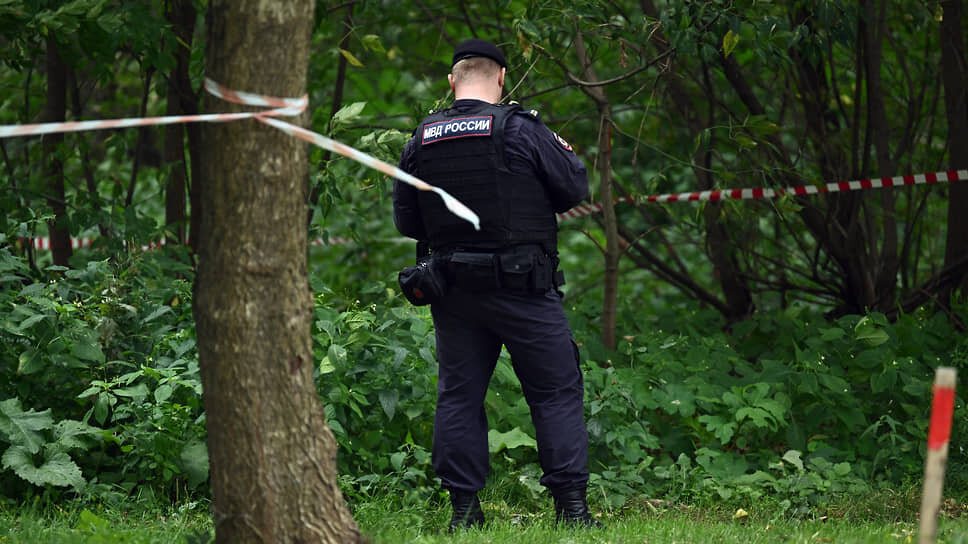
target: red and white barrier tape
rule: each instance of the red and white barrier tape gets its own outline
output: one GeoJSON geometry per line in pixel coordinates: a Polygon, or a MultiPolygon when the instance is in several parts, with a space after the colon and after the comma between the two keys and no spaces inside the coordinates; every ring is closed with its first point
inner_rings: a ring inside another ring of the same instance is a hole
{"type": "Polygon", "coordinates": [[[650,202],[694,201],[706,200],[715,201],[729,199],[755,199],[774,198],[788,194],[797,195],[803,195],[911,185],[968,180],[968,170],[951,171],[869,179],[829,183],[820,186],[810,185],[795,187],[773,189],[767,188],[756,188],[734,189],[667,194],[646,197],[645,201],[650,202]]]}
{"type": "Polygon", "coordinates": [[[273,116],[294,116],[302,112],[308,104],[308,98],[279,98],[227,89],[207,77],[204,85],[208,92],[227,101],[246,105],[276,108],[257,112],[248,112],[229,114],[212,114],[143,118],[129,118],[110,120],[50,123],[26,125],[0,125],[0,138],[130,127],[195,122],[225,122],[253,118],[275,127],[291,135],[380,171],[424,191],[431,191],[437,193],[451,212],[474,225],[475,229],[480,230],[479,218],[476,214],[445,191],[429,184],[387,163],[351,147],[300,127],[274,119],[273,116]]]}
{"type": "MultiPolygon", "coordinates": [[[[709,201],[718,201],[728,199],[760,199],[775,198],[786,194],[803,195],[924,184],[961,181],[968,181],[968,170],[951,171],[832,183],[816,186],[812,185],[780,189],[753,188],[711,191],[689,192],[638,197],[620,197],[615,199],[615,203],[709,201]]],[[[396,178],[413,178],[407,182],[427,190],[438,192],[444,200],[459,209],[466,207],[447,193],[351,147],[299,127],[276,120],[257,117],[260,121],[266,122],[292,135],[363,163],[396,178]]],[[[557,220],[561,222],[602,212],[602,203],[580,204],[565,212],[556,214],[557,220]]],[[[330,237],[328,244],[319,237],[312,241],[311,245],[340,245],[353,242],[349,237],[330,237]]],[[[92,242],[90,238],[72,239],[72,248],[89,247],[92,242]]],[[[50,249],[49,238],[33,238],[36,249],[50,249]]]]}
{"type": "MultiPolygon", "coordinates": [[[[479,218],[475,213],[442,189],[431,185],[379,159],[322,135],[274,118],[278,116],[294,116],[302,112],[308,104],[308,98],[280,98],[229,89],[206,77],[205,87],[208,92],[226,101],[252,106],[274,108],[268,110],[227,114],[211,114],[54,123],[22,125],[0,125],[0,138],[154,125],[199,122],[226,122],[252,118],[276,128],[290,135],[351,159],[422,190],[437,193],[451,212],[473,224],[479,230],[479,218]]],[[[718,201],[728,199],[760,199],[773,198],[789,194],[797,196],[833,192],[968,180],[968,170],[952,171],[860,180],[785,188],[754,188],[715,190],[654,195],[641,198],[621,197],[614,202],[635,202],[718,201]]],[[[596,203],[579,205],[556,216],[559,222],[600,212],[603,205],[596,203]]]]}
{"type": "MultiPolygon", "coordinates": [[[[353,240],[352,238],[340,236],[330,236],[327,241],[320,237],[310,240],[310,245],[319,246],[331,246],[351,244],[353,240]]],[[[44,250],[51,250],[51,242],[49,237],[37,237],[35,238],[21,238],[21,243],[32,245],[35,249],[44,250]]],[[[72,249],[78,249],[92,247],[95,238],[85,237],[80,238],[71,238],[71,243],[72,249]]],[[[165,245],[165,241],[158,241],[141,246],[142,250],[150,250],[165,245]]]]}
{"type": "MultiPolygon", "coordinates": [[[[664,194],[641,197],[623,197],[615,199],[615,203],[626,202],[672,202],[695,201],[719,201],[729,199],[766,199],[780,197],[788,194],[797,196],[867,189],[886,188],[909,185],[930,184],[968,180],[968,170],[957,170],[941,172],[830,183],[818,186],[812,185],[777,189],[759,188],[730,189],[664,194]]],[[[557,215],[559,222],[601,212],[603,206],[599,203],[583,204],[557,215]]]]}
{"type": "MultiPolygon", "coordinates": [[[[257,112],[249,112],[174,116],[69,122],[62,122],[20,125],[0,125],[0,138],[98,130],[144,126],[199,122],[225,122],[273,115],[290,116],[299,114],[308,104],[308,96],[297,99],[285,98],[263,97],[241,93],[245,97],[253,99],[251,105],[276,108],[257,112]]],[[[210,79],[206,79],[205,86],[210,93],[219,97],[237,97],[240,93],[227,89],[210,79]]]]}

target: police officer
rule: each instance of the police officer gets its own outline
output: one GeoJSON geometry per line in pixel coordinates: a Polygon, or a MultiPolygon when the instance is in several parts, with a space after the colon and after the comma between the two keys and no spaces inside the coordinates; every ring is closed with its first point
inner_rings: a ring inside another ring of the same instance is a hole
{"type": "Polygon", "coordinates": [[[577,348],[560,302],[556,212],[564,212],[589,196],[586,169],[569,145],[538,120],[537,113],[500,103],[507,65],[501,50],[487,41],[471,38],[456,47],[448,80],[456,98],[451,107],[425,117],[402,153],[400,168],[450,193],[481,216],[481,230],[447,211],[439,196],[396,181],[393,196],[395,225],[402,234],[429,244],[435,264],[450,284],[444,297],[430,306],[435,328],[439,375],[432,455],[435,472],[450,495],[453,511],[450,529],[483,525],[484,519],[477,493],[484,487],[489,468],[488,431],[484,405],[486,391],[502,346],[506,346],[532,415],[543,474],[540,481],[553,495],[557,523],[584,526],[599,525],[590,515],[586,501],[588,437],[583,417],[583,382],[577,348]]]}

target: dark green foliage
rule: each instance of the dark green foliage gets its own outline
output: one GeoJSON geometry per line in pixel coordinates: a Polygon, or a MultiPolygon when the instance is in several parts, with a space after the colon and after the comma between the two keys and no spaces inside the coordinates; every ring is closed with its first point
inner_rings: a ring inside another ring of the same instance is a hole
{"type": "MultiPolygon", "coordinates": [[[[607,506],[618,507],[635,497],[660,497],[684,501],[774,499],[792,513],[805,513],[832,497],[897,486],[920,478],[934,367],[942,365],[968,368],[966,339],[941,315],[916,314],[888,323],[881,315],[847,316],[831,323],[804,310],[765,314],[721,333],[718,317],[708,312],[661,316],[676,327],[670,331],[656,330],[628,338],[610,360],[588,360],[588,353],[602,350],[585,345],[587,419],[590,433],[593,495],[607,506]]],[[[367,297],[340,314],[325,310],[316,335],[322,361],[324,400],[342,404],[327,409],[343,448],[341,471],[353,494],[383,491],[388,484],[401,491],[426,493],[433,486],[426,456],[433,405],[431,348],[426,312],[403,306],[401,297],[376,284],[367,297]],[[402,418],[398,405],[410,411],[402,418]],[[420,391],[428,398],[412,397],[420,391]]],[[[487,399],[494,484],[524,501],[540,501],[543,493],[529,413],[505,354],[497,367],[487,399]]],[[[956,427],[951,449],[953,467],[965,463],[959,453],[966,442],[956,427]]],[[[967,489],[957,477],[949,492],[962,496],[967,489]]],[[[965,405],[959,401],[955,421],[965,419],[965,405]]],[[[579,341],[589,339],[588,331],[578,330],[579,341]]]]}
{"type": "Polygon", "coordinates": [[[0,443],[6,444],[3,466],[11,470],[0,473],[8,497],[30,492],[24,481],[38,485],[67,486],[80,493],[108,498],[136,493],[177,497],[202,487],[207,479],[207,460],[204,453],[204,419],[193,329],[190,318],[190,289],[187,281],[167,278],[163,275],[185,267],[164,253],[133,253],[121,263],[91,260],[83,270],[48,268],[43,274],[34,274],[5,248],[0,248],[0,258],[8,272],[0,294],[2,347],[0,389],[5,424],[0,424],[0,443]]]}
{"type": "Polygon", "coordinates": [[[381,283],[375,283],[362,292],[369,302],[353,301],[341,312],[328,306],[333,297],[325,288],[317,298],[313,336],[318,364],[317,383],[329,423],[340,445],[339,473],[361,493],[366,493],[378,483],[382,489],[388,479],[399,485],[401,493],[426,493],[431,480],[429,472],[429,449],[432,437],[433,415],[436,392],[436,373],[431,327],[427,314],[407,306],[404,298],[381,283]]]}
{"type": "MultiPolygon", "coordinates": [[[[571,312],[586,374],[586,414],[591,442],[592,498],[602,507],[618,508],[630,500],[652,497],[685,502],[773,500],[792,514],[810,512],[827,499],[915,482],[921,473],[934,367],[946,364],[968,372],[968,343],[943,314],[907,314],[892,324],[877,313],[828,321],[806,309],[762,314],[725,332],[713,312],[667,312],[651,316],[652,329],[625,338],[616,352],[602,350],[577,304],[571,312]]],[[[0,399],[0,439],[5,450],[0,478],[6,498],[16,499],[45,489],[96,497],[204,495],[208,467],[191,309],[190,271],[164,252],[133,253],[119,262],[93,261],[85,268],[32,273],[21,260],[0,247],[4,275],[0,399]],[[170,270],[180,270],[185,280],[170,280],[170,270]]],[[[339,466],[344,490],[355,503],[393,490],[403,502],[429,500],[438,493],[429,460],[436,384],[433,332],[428,310],[410,307],[388,281],[374,281],[362,290],[336,292],[317,279],[314,330],[318,389],[340,448],[339,466]]],[[[493,468],[491,479],[510,500],[545,502],[529,413],[505,354],[498,364],[487,399],[493,468]]],[[[949,493],[961,497],[967,490],[957,468],[964,467],[966,407],[958,400],[953,435],[949,493]]],[[[625,308],[628,319],[641,309],[625,308]]]]}
{"type": "MultiPolygon", "coordinates": [[[[826,320],[821,313],[841,304],[843,269],[798,218],[810,203],[788,197],[769,202],[727,202],[719,213],[755,291],[758,314],[726,331],[719,311],[698,308],[691,292],[669,286],[686,278],[718,298],[717,272],[709,261],[704,210],[690,204],[616,209],[627,241],[642,242],[679,273],[670,280],[629,257],[622,262],[619,350],[609,352],[600,345],[602,226],[589,218],[562,223],[562,264],[569,276],[565,305],[582,350],[591,448],[591,497],[598,507],[616,508],[651,497],[684,502],[775,500],[784,514],[813,513],[824,500],[914,483],[921,475],[933,369],[942,364],[968,373],[968,339],[951,323],[968,318],[965,306],[944,314],[852,315],[826,320]]],[[[464,38],[473,22],[479,35],[502,44],[511,64],[511,93],[567,138],[592,167],[599,130],[592,103],[563,73],[580,74],[574,36],[581,30],[601,80],[621,76],[659,56],[659,43],[677,49],[671,59],[606,87],[613,104],[613,177],[635,195],[696,190],[696,171],[709,172],[713,188],[807,184],[875,173],[873,145],[858,136],[870,131],[866,80],[858,75],[860,10],[847,2],[658,2],[658,19],[642,13],[643,2],[513,2],[440,4],[433,29],[425,11],[404,2],[350,2],[335,10],[320,2],[310,74],[311,127],[393,163],[419,117],[447,102],[448,38],[464,38]],[[735,62],[765,111],[753,114],[726,77],[721,56],[735,62]],[[811,139],[805,97],[823,107],[829,134],[811,139]],[[800,87],[809,67],[828,80],[814,99],[800,87]],[[681,92],[690,106],[678,114],[672,97],[681,92]],[[340,58],[348,61],[344,80],[337,79],[340,58]],[[837,160],[826,146],[850,150],[837,160]]],[[[73,235],[102,232],[95,249],[78,252],[71,269],[47,267],[48,254],[31,254],[18,238],[43,234],[51,215],[40,170],[46,158],[39,138],[3,140],[0,240],[0,500],[206,496],[207,454],[191,305],[192,270],[184,250],[129,251],[158,237],[169,167],[144,163],[133,181],[137,130],[69,135],[59,154],[69,181],[67,222],[73,235]],[[137,189],[133,205],[125,205],[128,189],[137,189]]],[[[400,243],[389,216],[391,179],[317,149],[313,152],[311,237],[350,236],[352,245],[310,248],[315,303],[313,336],[318,390],[339,445],[342,488],[355,504],[380,495],[402,502],[440,502],[429,459],[436,385],[433,332],[428,309],[412,309],[396,291],[394,275],[413,259],[413,243],[400,243]]],[[[164,112],[164,88],[177,44],[157,2],[51,1],[0,2],[0,123],[33,123],[44,106],[44,37],[52,34],[78,79],[81,119],[135,116],[143,97],[149,116],[164,112]]],[[[938,170],[944,156],[934,7],[909,2],[886,6],[889,30],[884,50],[884,84],[892,131],[908,138],[894,145],[899,173],[938,170]]],[[[486,403],[491,425],[492,492],[513,501],[546,505],[529,413],[505,354],[499,362],[486,403]]],[[[907,241],[902,256],[897,293],[913,293],[942,263],[946,188],[896,190],[897,203],[882,207],[883,193],[867,192],[864,213],[868,245],[876,246],[897,216],[907,241]]],[[[961,393],[956,407],[946,490],[956,498],[968,495],[968,417],[961,393]]],[[[191,55],[201,58],[204,30],[202,15],[191,55]]],[[[203,67],[192,64],[196,87],[203,67]]]]}

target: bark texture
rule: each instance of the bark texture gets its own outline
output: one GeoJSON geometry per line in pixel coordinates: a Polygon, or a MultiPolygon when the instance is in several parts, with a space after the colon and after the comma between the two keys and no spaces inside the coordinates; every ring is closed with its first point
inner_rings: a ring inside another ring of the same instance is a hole
{"type": "MultiPolygon", "coordinates": [[[[48,134],[43,137],[47,199],[55,218],[48,222],[53,264],[61,266],[69,266],[69,261],[73,253],[68,225],[63,161],[60,157],[61,147],[64,141],[64,134],[48,134]]],[[[46,60],[47,82],[47,99],[44,115],[45,122],[61,122],[65,120],[66,104],[67,69],[54,40],[50,37],[47,41],[46,60]]]]}
{"type": "MultiPolygon", "coordinates": [[[[965,32],[963,24],[965,14],[963,0],[942,1],[943,19],[941,26],[942,58],[942,75],[945,98],[945,104],[949,127],[948,139],[949,165],[952,170],[968,168],[968,57],[964,38],[965,32]]],[[[952,288],[962,288],[962,296],[968,296],[968,216],[965,212],[968,207],[968,181],[952,183],[949,194],[948,227],[946,243],[945,268],[952,278],[942,291],[941,303],[947,304],[952,288]]]]}
{"type": "MultiPolygon", "coordinates": [[[[205,127],[203,138],[199,257],[194,307],[207,417],[216,540],[221,543],[276,543],[295,542],[354,543],[363,541],[337,485],[335,438],[328,427],[312,378],[311,322],[312,298],[307,275],[307,244],[308,150],[305,144],[254,120],[205,127]]],[[[209,5],[207,74],[229,88],[278,96],[301,96],[305,91],[314,1],[216,0],[209,5]]],[[[210,98],[206,100],[210,111],[238,111],[242,108],[210,98]]]]}
{"type": "MultiPolygon", "coordinates": [[[[174,116],[197,113],[197,98],[192,89],[189,73],[190,51],[195,25],[196,11],[191,0],[173,0],[166,7],[165,15],[179,41],[175,55],[176,63],[168,76],[166,115],[174,116]]],[[[168,244],[185,242],[187,210],[186,190],[188,178],[184,149],[185,126],[181,124],[172,124],[165,127],[165,161],[172,170],[166,190],[165,222],[172,229],[167,238],[168,244]]]]}
{"type": "MultiPolygon", "coordinates": [[[[602,220],[607,244],[603,247],[605,269],[602,320],[602,342],[607,349],[615,349],[617,328],[617,307],[619,266],[622,255],[619,239],[616,213],[614,207],[612,176],[611,143],[611,106],[603,85],[582,86],[583,91],[595,102],[600,121],[599,126],[597,165],[599,171],[602,208],[602,220]]],[[[582,73],[585,80],[597,84],[599,82],[586,48],[581,31],[576,29],[575,49],[582,67],[582,73]]]]}

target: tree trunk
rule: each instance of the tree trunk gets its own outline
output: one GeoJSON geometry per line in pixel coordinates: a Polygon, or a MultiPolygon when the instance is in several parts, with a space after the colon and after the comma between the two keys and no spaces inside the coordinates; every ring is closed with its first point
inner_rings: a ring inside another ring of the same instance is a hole
{"type": "MultiPolygon", "coordinates": [[[[254,120],[205,127],[204,137],[201,234],[194,306],[207,421],[216,540],[221,543],[292,542],[358,543],[363,540],[338,488],[336,466],[337,445],[325,419],[312,377],[313,361],[310,331],[312,299],[307,272],[306,202],[308,195],[308,151],[305,144],[254,120]]],[[[207,67],[208,75],[229,88],[278,96],[299,96],[305,92],[314,1],[215,0],[209,4],[207,67]]],[[[212,111],[242,111],[246,108],[210,99],[212,111]]]]}
{"type": "MultiPolygon", "coordinates": [[[[838,315],[863,313],[872,308],[876,299],[875,275],[869,249],[872,245],[866,238],[861,223],[864,217],[862,206],[864,195],[854,192],[825,194],[820,205],[813,199],[801,199],[800,217],[824,250],[839,267],[842,278],[840,304],[833,312],[838,315]]],[[[824,67],[820,63],[811,61],[802,51],[791,49],[791,55],[798,78],[800,99],[804,109],[807,133],[815,148],[820,173],[825,180],[842,180],[849,177],[850,161],[835,137],[839,127],[831,123],[831,90],[824,67]]],[[[812,16],[802,7],[796,14],[797,20],[809,25],[812,16]]],[[[858,48],[862,48],[865,23],[863,19],[858,23],[858,48]]],[[[868,145],[866,141],[862,151],[862,171],[868,167],[868,145]]],[[[858,58],[857,72],[862,73],[866,60],[858,58]]]]}
{"type": "MultiPolygon", "coordinates": [[[[941,25],[942,65],[942,75],[948,126],[949,169],[968,169],[968,56],[964,39],[963,20],[963,0],[947,0],[942,2],[943,18],[941,25]]],[[[968,254],[968,216],[965,212],[968,207],[968,180],[952,183],[949,192],[949,201],[945,261],[945,268],[953,267],[953,281],[941,291],[941,303],[946,306],[949,302],[952,290],[960,286],[963,296],[968,296],[968,265],[964,262],[968,254]]]]}
{"type": "MultiPolygon", "coordinates": [[[[198,108],[190,106],[195,99],[188,73],[196,13],[191,0],[172,0],[165,14],[178,40],[176,47],[176,64],[168,77],[166,114],[171,116],[194,113],[198,108]]],[[[165,224],[174,231],[167,237],[169,243],[184,243],[186,230],[187,205],[186,196],[187,172],[184,150],[185,125],[173,124],[165,127],[165,161],[169,166],[171,173],[166,191],[165,224]]]]}
{"type": "MultiPolygon", "coordinates": [[[[867,101],[869,120],[877,163],[878,177],[888,177],[898,175],[889,145],[892,140],[888,120],[881,74],[882,62],[882,42],[886,29],[887,4],[882,1],[878,9],[873,0],[864,0],[864,8],[868,24],[862,27],[865,32],[858,38],[865,42],[866,55],[867,101]]],[[[874,294],[873,309],[882,312],[890,311],[896,304],[897,282],[898,269],[900,265],[896,215],[896,191],[887,190],[864,196],[869,203],[880,197],[881,224],[867,231],[865,235],[871,254],[877,256],[872,273],[874,277],[874,294]],[[881,247],[878,251],[878,238],[881,238],[881,247]]],[[[864,213],[876,216],[877,212],[870,206],[864,213]]]]}
{"type": "MultiPolygon", "coordinates": [[[[703,214],[706,238],[706,251],[723,292],[725,304],[714,305],[730,323],[747,318],[754,310],[751,287],[744,278],[725,224],[722,219],[722,204],[717,202],[707,202],[703,214]]],[[[662,75],[669,86],[669,95],[690,130],[697,136],[711,123],[704,125],[698,117],[699,104],[706,103],[712,109],[717,102],[715,96],[704,96],[694,102],[675,71],[675,61],[670,61],[667,74],[662,75]]],[[[715,187],[709,168],[693,167],[699,190],[707,190],[715,187]]],[[[640,0],[640,7],[647,16],[658,19],[660,14],[653,0],[640,0]]],[[[731,80],[741,97],[755,99],[745,83],[731,80]],[[744,89],[749,97],[744,97],[744,89]]],[[[699,148],[693,158],[694,165],[704,164],[708,158],[708,149],[699,148]]],[[[653,43],[661,52],[666,50],[668,41],[657,31],[658,40],[653,43]]],[[[724,57],[723,61],[727,75],[738,73],[738,68],[724,57]]]]}
{"type": "MultiPolygon", "coordinates": [[[[64,134],[48,134],[43,137],[47,199],[55,218],[48,223],[53,263],[60,266],[68,266],[73,253],[67,221],[67,212],[63,162],[58,156],[64,140],[64,134]]],[[[61,122],[65,120],[66,108],[67,71],[53,38],[48,38],[46,56],[47,86],[47,98],[44,117],[46,122],[61,122]]]]}
{"type": "MultiPolygon", "coordinates": [[[[602,219],[604,226],[606,242],[604,250],[604,263],[605,267],[601,339],[607,349],[616,349],[617,308],[619,267],[622,252],[617,225],[617,218],[614,207],[613,188],[611,178],[611,130],[612,124],[610,103],[602,86],[589,86],[582,89],[595,102],[599,116],[598,155],[597,159],[600,181],[600,189],[602,209],[602,219]]],[[[594,83],[598,82],[593,65],[586,49],[580,29],[576,29],[575,49],[582,67],[585,80],[594,83]]]]}

